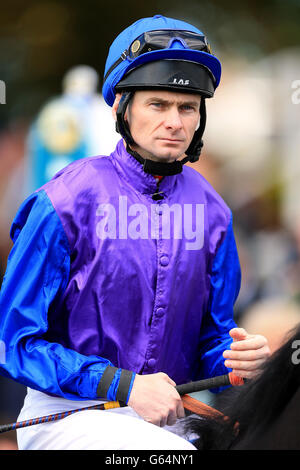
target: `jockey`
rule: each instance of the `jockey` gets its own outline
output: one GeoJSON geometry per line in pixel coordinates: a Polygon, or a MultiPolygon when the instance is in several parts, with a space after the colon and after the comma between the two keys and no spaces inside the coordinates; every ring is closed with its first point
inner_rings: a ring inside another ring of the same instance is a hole
{"type": "Polygon", "coordinates": [[[72,163],[24,201],[12,224],[11,235],[14,245],[9,257],[0,297],[0,339],[6,346],[5,360],[0,365],[1,373],[27,386],[27,394],[19,420],[80,407],[108,400],[121,400],[129,406],[117,410],[80,412],[60,421],[18,430],[19,449],[193,449],[192,444],[169,431],[185,412],[175,386],[186,382],[228,373],[230,367],[240,377],[252,377],[269,353],[265,338],[237,328],[233,318],[233,307],[240,288],[240,268],[233,230],[232,213],[221,197],[198,172],[183,164],[199,160],[206,119],[205,100],[212,97],[220,82],[221,64],[212,53],[203,33],[188,23],[158,15],[136,22],[123,31],[111,45],[106,64],[102,95],[112,110],[121,139],[111,155],[85,158],[72,163]]]}

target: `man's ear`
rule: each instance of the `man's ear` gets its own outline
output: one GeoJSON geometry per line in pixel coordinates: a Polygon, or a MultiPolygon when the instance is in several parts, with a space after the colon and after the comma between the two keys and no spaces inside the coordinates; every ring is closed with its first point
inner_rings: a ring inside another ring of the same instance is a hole
{"type": "Polygon", "coordinates": [[[116,115],[119,103],[122,95],[120,94],[122,93],[117,93],[115,99],[115,100],[112,106],[112,115],[115,121],[117,121],[117,117],[116,115]]]}

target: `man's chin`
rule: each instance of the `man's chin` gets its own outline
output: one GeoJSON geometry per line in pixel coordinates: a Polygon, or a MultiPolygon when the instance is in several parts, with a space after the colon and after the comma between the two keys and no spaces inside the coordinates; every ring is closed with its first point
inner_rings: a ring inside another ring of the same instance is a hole
{"type": "Polygon", "coordinates": [[[184,152],[182,151],[173,151],[175,150],[170,151],[170,149],[166,150],[167,149],[160,150],[162,149],[155,150],[155,148],[151,154],[149,152],[149,156],[148,158],[158,161],[166,163],[170,163],[176,160],[180,159],[184,152]]]}
{"type": "Polygon", "coordinates": [[[184,150],[180,149],[170,148],[163,147],[165,148],[157,147],[153,146],[151,150],[139,148],[137,145],[135,149],[143,158],[166,163],[170,163],[181,158],[184,154],[184,150]]]}

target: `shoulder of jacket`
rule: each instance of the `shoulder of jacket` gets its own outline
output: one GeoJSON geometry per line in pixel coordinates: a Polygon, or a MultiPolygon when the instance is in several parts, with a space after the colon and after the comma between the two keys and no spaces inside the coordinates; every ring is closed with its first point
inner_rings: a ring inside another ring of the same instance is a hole
{"type": "Polygon", "coordinates": [[[199,194],[202,194],[202,197],[208,206],[213,207],[217,210],[219,214],[224,216],[228,225],[232,215],[230,208],[223,198],[206,178],[198,171],[193,168],[185,166],[184,169],[184,176],[186,177],[188,186],[193,186],[199,189],[199,194]]]}
{"type": "Polygon", "coordinates": [[[52,182],[53,182],[59,178],[62,178],[70,176],[76,175],[76,173],[80,173],[80,174],[84,171],[88,171],[94,168],[98,168],[109,166],[107,167],[112,167],[110,161],[109,156],[95,156],[91,157],[85,157],[75,161],[71,163],[59,171],[45,186],[52,182]]]}

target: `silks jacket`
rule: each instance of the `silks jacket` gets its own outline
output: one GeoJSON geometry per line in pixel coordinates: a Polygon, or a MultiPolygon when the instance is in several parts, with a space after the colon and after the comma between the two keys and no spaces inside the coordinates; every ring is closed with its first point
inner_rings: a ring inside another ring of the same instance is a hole
{"type": "Polygon", "coordinates": [[[1,374],[45,393],[74,400],[104,398],[111,400],[118,398],[118,390],[122,381],[122,399],[128,400],[135,374],[149,374],[161,371],[169,375],[177,384],[227,373],[222,353],[232,343],[228,331],[234,326],[233,309],[240,287],[241,274],[230,209],[206,180],[194,169],[186,166],[179,175],[164,177],[159,186],[153,176],[145,173],[141,165],[126,150],[121,139],[111,156],[85,158],[69,165],[23,202],[12,224],[11,235],[14,244],[9,256],[0,296],[0,339],[5,352],[0,363],[1,374]]]}

